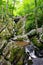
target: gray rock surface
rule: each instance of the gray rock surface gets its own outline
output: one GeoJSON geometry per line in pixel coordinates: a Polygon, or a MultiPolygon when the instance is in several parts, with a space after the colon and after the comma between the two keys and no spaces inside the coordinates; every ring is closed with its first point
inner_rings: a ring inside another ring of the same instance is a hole
{"type": "Polygon", "coordinates": [[[43,65],[43,58],[37,58],[32,60],[33,62],[33,64],[31,65],[43,65]]]}

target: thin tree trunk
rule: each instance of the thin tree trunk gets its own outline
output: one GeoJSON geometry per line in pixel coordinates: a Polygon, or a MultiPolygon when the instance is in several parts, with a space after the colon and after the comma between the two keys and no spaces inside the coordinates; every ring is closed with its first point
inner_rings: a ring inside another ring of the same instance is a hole
{"type": "Polygon", "coordinates": [[[8,0],[5,1],[7,1],[6,4],[6,12],[8,15],[8,0]]]}
{"type": "MultiPolygon", "coordinates": [[[[12,4],[14,9],[15,3],[16,0],[13,0],[13,3],[12,4]]],[[[13,8],[12,10],[12,16],[13,14],[13,8]]]]}
{"type": "Polygon", "coordinates": [[[37,0],[35,0],[35,20],[36,30],[36,32],[38,27],[37,20],[37,0]]]}
{"type": "Polygon", "coordinates": [[[3,20],[3,3],[2,5],[2,22],[3,20]]]}

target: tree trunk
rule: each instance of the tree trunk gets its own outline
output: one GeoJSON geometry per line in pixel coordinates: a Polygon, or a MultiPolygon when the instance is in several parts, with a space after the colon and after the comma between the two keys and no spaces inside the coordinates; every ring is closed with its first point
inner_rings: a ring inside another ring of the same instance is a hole
{"type": "Polygon", "coordinates": [[[35,0],[35,20],[36,30],[36,32],[38,27],[37,22],[37,0],[35,0]]]}
{"type": "Polygon", "coordinates": [[[2,5],[2,22],[3,20],[3,3],[2,5]]]}
{"type": "Polygon", "coordinates": [[[7,1],[6,4],[6,12],[8,15],[8,0],[5,1],[7,1]]]}

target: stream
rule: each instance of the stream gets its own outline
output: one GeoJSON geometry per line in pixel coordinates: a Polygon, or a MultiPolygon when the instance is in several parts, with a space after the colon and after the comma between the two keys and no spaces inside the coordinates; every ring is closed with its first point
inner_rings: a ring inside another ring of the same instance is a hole
{"type": "MultiPolygon", "coordinates": [[[[29,53],[30,58],[28,59],[32,60],[33,64],[30,65],[43,65],[43,54],[43,50],[39,52],[42,52],[42,53],[41,55],[38,51],[35,55],[35,46],[32,44],[25,47],[25,52],[28,53],[29,53]],[[38,52],[38,56],[37,54],[38,52]]],[[[27,63],[26,65],[28,65],[27,63]]]]}

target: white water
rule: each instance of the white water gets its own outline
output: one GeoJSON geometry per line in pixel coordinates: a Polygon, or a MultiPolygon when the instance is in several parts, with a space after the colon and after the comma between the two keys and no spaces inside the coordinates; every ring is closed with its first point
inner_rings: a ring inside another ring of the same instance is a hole
{"type": "Polygon", "coordinates": [[[30,53],[30,56],[33,58],[37,58],[34,51],[30,53]]]}
{"type": "Polygon", "coordinates": [[[25,48],[26,53],[29,52],[30,57],[33,58],[37,58],[35,54],[35,53],[34,49],[31,53],[30,50],[27,48],[25,48]]]}

